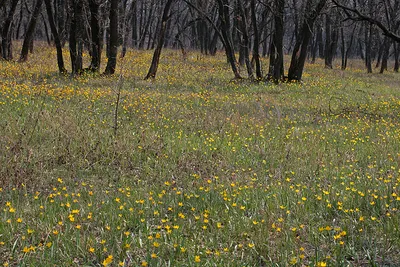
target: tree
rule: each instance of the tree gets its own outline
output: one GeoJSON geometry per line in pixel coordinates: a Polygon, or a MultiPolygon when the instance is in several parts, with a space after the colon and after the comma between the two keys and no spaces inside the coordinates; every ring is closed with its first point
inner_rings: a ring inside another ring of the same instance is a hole
{"type": "Polygon", "coordinates": [[[165,35],[167,23],[170,17],[169,13],[172,5],[175,0],[167,0],[167,2],[164,8],[162,17],[161,21],[160,30],[158,37],[158,41],[157,46],[154,52],[152,62],[149,70],[147,75],[146,75],[145,79],[154,78],[155,78],[157,71],[161,54],[161,51],[164,44],[165,35]]]}
{"type": "Polygon", "coordinates": [[[239,23],[242,35],[241,48],[242,46],[243,52],[243,56],[246,66],[248,74],[249,79],[254,79],[253,67],[250,61],[250,56],[249,47],[250,43],[249,32],[248,28],[246,12],[244,7],[243,4],[242,0],[237,0],[237,4],[239,9],[240,18],[239,23]]]}
{"type": "Polygon", "coordinates": [[[302,77],[304,66],[307,56],[308,48],[309,43],[312,36],[312,29],[315,21],[318,16],[324,7],[327,0],[319,0],[315,7],[313,7],[313,0],[306,0],[306,6],[305,10],[309,12],[305,16],[304,20],[297,38],[295,46],[293,52],[290,66],[288,76],[289,81],[301,81],[302,77]]]}
{"type": "Polygon", "coordinates": [[[117,58],[119,36],[118,31],[118,6],[119,0],[111,0],[110,11],[109,20],[110,18],[110,27],[109,48],[109,52],[107,64],[104,74],[107,75],[111,75],[115,73],[117,58]]]}
{"type": "Polygon", "coordinates": [[[42,6],[43,0],[37,0],[30,20],[28,27],[26,31],[24,40],[19,61],[21,62],[25,62],[28,58],[29,49],[30,45],[33,40],[33,37],[37,22],[38,17],[42,6]]]}
{"type": "Polygon", "coordinates": [[[91,63],[89,67],[89,70],[94,72],[98,72],[100,67],[101,59],[101,35],[99,22],[100,16],[100,5],[98,0],[89,0],[90,18],[91,18],[90,22],[91,36],[91,63]]]}
{"type": "Polygon", "coordinates": [[[269,76],[276,84],[283,79],[284,73],[284,60],[283,49],[284,27],[284,14],[285,0],[274,0],[274,26],[275,24],[273,36],[271,43],[270,59],[269,76]]]}
{"type": "Polygon", "coordinates": [[[50,26],[52,34],[53,35],[57,53],[57,60],[59,71],[59,72],[63,74],[67,72],[64,65],[62,46],[58,31],[56,27],[56,25],[54,21],[50,0],[44,0],[46,8],[46,10],[50,26]]]}
{"type": "Polygon", "coordinates": [[[236,80],[242,78],[238,69],[237,64],[234,47],[232,40],[232,36],[230,22],[230,15],[229,4],[228,0],[217,0],[218,8],[220,23],[220,29],[222,41],[224,45],[225,50],[228,61],[230,64],[236,80]]]}
{"type": "Polygon", "coordinates": [[[236,79],[242,79],[238,68],[236,59],[235,52],[232,40],[232,34],[230,28],[230,19],[229,4],[227,0],[217,0],[219,22],[219,26],[205,13],[195,5],[188,0],[184,0],[189,6],[195,10],[205,19],[211,24],[220,38],[225,50],[227,60],[230,65],[236,79]]]}
{"type": "Polygon", "coordinates": [[[2,50],[2,55],[3,59],[8,60],[12,60],[13,57],[12,54],[11,27],[13,19],[14,14],[16,10],[19,0],[12,0],[10,9],[7,17],[3,26],[2,33],[2,44],[1,42],[2,50]]]}
{"type": "Polygon", "coordinates": [[[255,0],[251,0],[250,4],[251,6],[251,15],[252,25],[254,33],[253,55],[253,58],[255,62],[256,70],[256,77],[259,81],[260,80],[262,79],[262,75],[260,58],[259,49],[260,39],[258,27],[257,18],[257,13],[255,0]]]}
{"type": "Polygon", "coordinates": [[[325,67],[329,69],[333,69],[333,60],[336,53],[339,34],[339,27],[338,27],[340,16],[339,18],[339,14],[332,9],[330,9],[330,11],[326,13],[326,23],[325,50],[325,55],[324,53],[325,61],[325,67]],[[334,21],[333,23],[333,19],[334,17],[334,21]]]}
{"type": "Polygon", "coordinates": [[[81,0],[71,0],[70,5],[70,10],[72,11],[71,18],[69,36],[69,40],[70,54],[72,70],[72,75],[77,75],[81,73],[83,69],[82,58],[83,41],[82,39],[83,17],[82,19],[83,13],[83,4],[81,0]]]}
{"type": "MultiPolygon", "coordinates": [[[[377,26],[383,33],[386,36],[397,42],[400,42],[400,35],[397,35],[396,32],[400,25],[400,20],[395,21],[395,29],[391,30],[390,27],[379,20],[372,17],[371,14],[369,15],[362,13],[359,9],[346,6],[340,3],[336,0],[332,0],[337,7],[342,8],[345,12],[348,18],[348,19],[356,21],[365,21],[369,23],[377,26]]],[[[368,2],[372,4],[374,4],[373,0],[368,2]]],[[[397,10],[394,11],[398,11],[398,8],[397,10]]],[[[398,2],[397,0],[396,3],[398,2]]]]}

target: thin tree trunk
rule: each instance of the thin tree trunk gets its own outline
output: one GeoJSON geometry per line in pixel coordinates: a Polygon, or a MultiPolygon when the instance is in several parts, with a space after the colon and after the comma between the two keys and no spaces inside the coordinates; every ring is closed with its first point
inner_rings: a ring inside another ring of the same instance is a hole
{"type": "Polygon", "coordinates": [[[91,63],[89,69],[90,70],[94,72],[99,72],[101,60],[101,45],[100,24],[99,25],[100,12],[99,14],[100,6],[96,0],[89,0],[89,6],[91,17],[90,26],[91,24],[91,63]]]}
{"type": "Polygon", "coordinates": [[[174,1],[175,0],[168,0],[164,8],[162,17],[161,22],[160,31],[159,33],[157,46],[154,52],[152,62],[149,70],[147,76],[146,74],[145,80],[156,77],[156,75],[158,67],[162,49],[164,42],[167,23],[169,16],[170,9],[174,1]]]}
{"type": "Polygon", "coordinates": [[[44,0],[46,8],[48,18],[52,34],[54,38],[57,54],[57,61],[60,74],[61,73],[66,73],[66,70],[64,66],[62,47],[61,41],[54,20],[50,0],[44,0]]]}
{"type": "Polygon", "coordinates": [[[109,17],[110,19],[110,32],[109,51],[110,53],[108,59],[106,68],[104,74],[107,75],[111,75],[115,73],[116,65],[117,61],[118,39],[118,0],[111,0],[110,13],[109,17]]]}
{"type": "Polygon", "coordinates": [[[219,15],[221,23],[221,32],[226,53],[227,59],[230,64],[235,77],[235,79],[240,79],[242,78],[238,69],[237,64],[234,47],[233,46],[230,30],[230,20],[229,15],[230,11],[229,8],[229,4],[227,0],[217,0],[218,4],[219,15]]]}
{"type": "Polygon", "coordinates": [[[25,34],[25,38],[24,39],[20,57],[19,62],[23,62],[27,61],[28,57],[30,43],[33,41],[33,37],[35,30],[39,14],[40,14],[41,9],[43,1],[44,0],[37,0],[30,20],[27,30],[25,34]]]}
{"type": "Polygon", "coordinates": [[[367,68],[367,72],[370,73],[372,73],[372,55],[371,57],[372,51],[372,47],[371,49],[372,43],[371,45],[372,38],[373,26],[371,25],[367,25],[369,26],[365,27],[365,63],[367,68]]]}
{"type": "MultiPolygon", "coordinates": [[[[43,23],[45,29],[46,39],[49,46],[50,46],[52,42],[51,33],[49,33],[48,25],[47,24],[47,20],[46,22],[45,17],[42,12],[40,14],[42,19],[42,23],[43,23]]],[[[32,41],[32,45],[33,43],[33,39],[32,39],[31,43],[32,41]]],[[[31,52],[32,54],[32,51],[31,52]]]]}
{"type": "Polygon", "coordinates": [[[340,30],[341,38],[341,56],[342,60],[341,69],[344,70],[346,69],[345,63],[346,51],[346,45],[344,32],[344,28],[342,26],[340,30]]]}
{"type": "Polygon", "coordinates": [[[132,41],[132,45],[133,47],[137,47],[138,36],[137,31],[137,1],[135,0],[132,4],[132,25],[131,23],[132,29],[132,37],[131,35],[132,41]]]}
{"type": "Polygon", "coordinates": [[[275,83],[279,83],[283,78],[284,74],[283,55],[283,48],[284,26],[284,10],[285,0],[275,0],[275,10],[274,14],[275,28],[271,44],[270,62],[269,75],[275,83]]]}
{"type": "Polygon", "coordinates": [[[19,1],[20,0],[13,0],[11,4],[11,7],[5,22],[4,21],[2,32],[2,44],[1,42],[2,48],[2,53],[3,59],[8,60],[12,60],[13,56],[12,55],[12,50],[11,31],[11,27],[13,19],[14,14],[16,10],[17,5],[19,1]]]}
{"type": "Polygon", "coordinates": [[[384,51],[384,43],[386,39],[385,37],[382,44],[381,41],[379,45],[378,56],[377,61],[375,67],[375,68],[379,68],[381,64],[382,58],[384,51]]]}
{"type": "Polygon", "coordinates": [[[247,18],[245,9],[243,5],[242,0],[237,0],[238,5],[239,9],[239,13],[241,18],[241,20],[239,23],[241,27],[242,35],[242,40],[244,59],[248,74],[249,79],[254,79],[253,67],[250,61],[250,55],[249,48],[250,40],[248,31],[247,18]]]}
{"type": "Polygon", "coordinates": [[[256,7],[255,0],[251,0],[251,14],[253,27],[254,35],[253,54],[253,58],[255,62],[256,70],[256,77],[258,80],[262,80],[261,64],[260,60],[259,49],[260,38],[258,29],[256,11],[256,7]]]}
{"type": "MultiPolygon", "coordinates": [[[[353,45],[354,41],[355,32],[357,28],[357,24],[356,24],[353,29],[350,39],[350,41],[346,50],[345,49],[344,61],[342,63],[342,70],[345,70],[347,67],[348,58],[353,45]]],[[[343,32],[343,27],[342,30],[343,32]]]]}
{"type": "Polygon", "coordinates": [[[380,72],[381,74],[388,69],[388,61],[390,49],[392,42],[388,39],[390,38],[386,37],[384,39],[383,47],[384,50],[382,55],[381,66],[380,72]]]}
{"type": "Polygon", "coordinates": [[[69,44],[70,48],[70,52],[72,71],[72,75],[76,75],[81,73],[83,68],[82,63],[82,44],[83,18],[82,20],[83,14],[83,4],[81,0],[73,0],[71,1],[73,13],[70,24],[69,44]]]}
{"type": "MultiPolygon", "coordinates": [[[[153,17],[152,15],[154,11],[154,5],[152,1],[148,17],[145,24],[143,32],[142,31],[139,43],[139,49],[144,49],[144,46],[146,38],[147,35],[152,21],[153,21],[153,17]]],[[[150,37],[148,38],[150,39],[150,37]]],[[[150,40],[148,41],[150,42],[150,40]]]]}
{"type": "Polygon", "coordinates": [[[398,73],[399,71],[400,64],[399,59],[399,47],[400,45],[398,43],[394,42],[393,44],[394,48],[395,58],[394,71],[398,73]]]}
{"type": "MultiPolygon", "coordinates": [[[[314,10],[308,11],[310,12],[306,17],[304,21],[297,39],[296,44],[293,51],[292,58],[289,70],[288,77],[289,81],[300,81],[302,77],[305,61],[307,57],[307,54],[309,42],[312,36],[312,28],[315,21],[318,16],[325,5],[327,0],[320,0],[314,10]]],[[[312,2],[313,1],[307,0],[306,10],[310,10],[312,2]]]]}
{"type": "Polygon", "coordinates": [[[57,30],[60,40],[62,46],[64,46],[66,42],[66,34],[67,28],[66,30],[65,13],[65,9],[66,5],[65,0],[59,0],[57,5],[55,6],[55,10],[58,10],[56,18],[57,20],[57,30]]]}
{"type": "Polygon", "coordinates": [[[332,64],[333,56],[331,53],[331,49],[330,48],[332,44],[332,22],[330,14],[326,14],[326,18],[325,31],[326,35],[325,40],[325,68],[333,69],[331,68],[333,68],[332,64]]]}

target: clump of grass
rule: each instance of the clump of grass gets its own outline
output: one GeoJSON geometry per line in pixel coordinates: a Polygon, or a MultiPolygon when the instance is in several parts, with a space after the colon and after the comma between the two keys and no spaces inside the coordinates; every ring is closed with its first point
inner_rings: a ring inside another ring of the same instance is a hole
{"type": "Polygon", "coordinates": [[[376,75],[369,76],[355,67],[344,73],[338,70],[328,71],[321,64],[309,65],[304,83],[276,85],[230,82],[231,75],[222,55],[215,57],[198,56],[193,51],[184,62],[176,51],[168,51],[162,59],[158,79],[150,82],[141,79],[152,55],[147,52],[130,52],[124,64],[124,82],[118,91],[120,98],[116,101],[115,87],[120,77],[107,78],[88,75],[73,79],[57,76],[52,48],[44,48],[33,56],[29,66],[0,61],[0,132],[0,262],[5,266],[22,265],[135,266],[280,265],[310,266],[363,265],[400,265],[399,222],[399,109],[398,74],[376,75]]]}

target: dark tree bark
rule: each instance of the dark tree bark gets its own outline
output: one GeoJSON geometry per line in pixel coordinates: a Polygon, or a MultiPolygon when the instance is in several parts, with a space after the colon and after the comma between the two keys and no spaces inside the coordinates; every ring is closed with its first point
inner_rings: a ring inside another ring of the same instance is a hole
{"type": "Polygon", "coordinates": [[[245,9],[242,2],[244,0],[237,0],[238,8],[239,8],[240,20],[239,22],[242,34],[242,44],[244,59],[246,65],[248,76],[250,79],[254,79],[254,74],[252,65],[250,61],[250,54],[249,50],[250,40],[248,31],[247,18],[245,9]]]}
{"type": "Polygon", "coordinates": [[[284,72],[283,48],[284,26],[284,10],[285,0],[274,0],[275,5],[274,16],[275,27],[270,49],[271,49],[270,55],[270,59],[269,76],[275,83],[279,83],[279,81],[283,80],[284,72]]]}
{"type": "Polygon", "coordinates": [[[315,21],[325,5],[327,0],[319,0],[317,6],[312,10],[312,0],[307,0],[306,10],[310,10],[306,16],[304,20],[293,51],[292,58],[289,70],[288,77],[289,81],[300,81],[302,77],[305,61],[307,57],[307,54],[309,42],[312,36],[312,28],[315,21]]]}
{"type": "Polygon", "coordinates": [[[399,59],[400,59],[399,54],[400,56],[399,50],[400,44],[399,44],[395,42],[393,43],[394,49],[395,58],[394,71],[398,73],[399,71],[400,64],[399,59]]]}
{"type": "Polygon", "coordinates": [[[218,13],[220,25],[218,27],[216,24],[210,17],[197,7],[187,0],[182,0],[194,9],[205,19],[211,24],[220,38],[223,44],[226,53],[227,59],[230,65],[236,79],[241,79],[242,77],[240,75],[239,70],[237,66],[236,58],[230,32],[229,4],[227,0],[217,0],[218,8],[218,13]]]}
{"type": "Polygon", "coordinates": [[[317,52],[319,52],[319,56],[321,56],[321,43],[322,45],[322,54],[323,52],[323,48],[324,48],[323,44],[323,40],[321,23],[317,21],[316,24],[317,24],[316,27],[315,33],[316,32],[314,41],[312,47],[311,63],[314,64],[316,60],[317,54],[317,52]]]}
{"type": "Polygon", "coordinates": [[[47,14],[51,30],[54,40],[56,48],[57,54],[57,61],[60,74],[61,73],[65,73],[67,72],[64,65],[62,46],[60,38],[54,20],[50,0],[44,0],[47,14]]]}
{"type": "Polygon", "coordinates": [[[342,42],[342,64],[341,69],[344,70],[347,68],[347,65],[349,54],[351,50],[354,40],[355,33],[357,26],[358,25],[355,25],[351,34],[349,44],[348,43],[347,48],[346,50],[346,45],[344,39],[344,31],[343,27],[341,28],[342,42]]]}
{"type": "Polygon", "coordinates": [[[364,30],[365,46],[365,62],[367,70],[368,73],[372,73],[372,42],[373,26],[372,24],[368,24],[365,28],[364,30]]]}
{"type": "Polygon", "coordinates": [[[22,22],[25,16],[24,17],[25,9],[23,4],[20,5],[19,18],[17,26],[16,35],[16,36],[18,40],[21,35],[20,32],[21,32],[22,24],[22,22]]]}
{"type": "Polygon", "coordinates": [[[387,36],[386,38],[385,36],[384,41],[382,47],[383,45],[383,50],[381,62],[381,67],[380,72],[381,74],[388,69],[388,61],[390,49],[392,43],[387,36]]]}
{"type": "Polygon", "coordinates": [[[221,32],[227,59],[230,64],[235,77],[235,79],[240,79],[242,78],[238,69],[237,64],[234,47],[233,44],[231,36],[230,23],[230,17],[229,13],[230,13],[228,0],[217,0],[218,6],[219,15],[221,27],[221,32]]]}
{"type": "MultiPolygon", "coordinates": [[[[49,31],[46,19],[45,18],[45,17],[41,11],[40,15],[42,20],[42,24],[43,23],[46,36],[46,39],[49,46],[52,44],[52,40],[51,33],[49,31]]],[[[31,42],[33,45],[33,38],[31,42]]],[[[29,52],[33,53],[32,51],[29,52]]]]}
{"type": "Polygon", "coordinates": [[[323,53],[325,53],[323,41],[323,33],[321,25],[318,29],[317,34],[316,42],[317,42],[319,54],[319,58],[324,58],[325,54],[323,53]]]}
{"type": "Polygon", "coordinates": [[[338,14],[335,14],[336,17],[334,26],[333,24],[332,26],[332,19],[331,17],[328,13],[326,16],[326,40],[325,63],[325,67],[331,69],[333,68],[333,60],[336,53],[338,38],[338,28],[337,26],[339,22],[339,18],[338,14]]]}
{"type": "MultiPolygon", "coordinates": [[[[379,41],[379,45],[378,56],[377,61],[375,67],[375,68],[379,68],[381,64],[382,58],[384,51],[384,47],[383,43],[379,41]]],[[[383,41],[384,43],[385,41],[385,37],[383,41]]]]}
{"type": "MultiPolygon", "coordinates": [[[[149,13],[147,18],[146,19],[142,13],[141,17],[142,23],[140,23],[141,34],[138,48],[140,49],[144,49],[145,41],[149,31],[151,23],[153,20],[153,14],[155,7],[153,0],[150,5],[150,8],[149,13]],[[144,24],[144,27],[142,27],[142,24],[144,24]]],[[[144,2],[143,0],[142,4],[142,8],[143,8],[144,2]]]]}
{"type": "Polygon", "coordinates": [[[119,36],[118,31],[118,0],[111,0],[110,13],[109,17],[110,19],[110,31],[109,50],[109,54],[106,68],[104,74],[107,75],[111,75],[115,73],[116,65],[117,61],[118,39],[119,36]]]}
{"type": "Polygon", "coordinates": [[[41,9],[43,1],[44,0],[37,0],[30,20],[27,30],[25,34],[25,38],[24,39],[20,57],[19,62],[23,62],[27,61],[28,57],[30,43],[33,41],[33,37],[37,22],[41,9]]]}
{"type": "Polygon", "coordinates": [[[157,46],[154,52],[152,62],[149,70],[148,73],[145,78],[146,80],[151,78],[155,78],[156,76],[162,49],[164,42],[167,23],[169,19],[169,15],[170,11],[172,5],[175,0],[167,0],[167,2],[164,8],[162,17],[161,22],[160,31],[159,33],[157,46]]]}
{"type": "Polygon", "coordinates": [[[138,41],[137,23],[137,16],[138,18],[137,11],[137,0],[133,1],[131,8],[132,8],[132,21],[131,25],[132,31],[131,37],[132,41],[132,45],[133,47],[137,47],[138,41]]]}
{"type": "Polygon", "coordinates": [[[375,3],[374,1],[370,0],[369,3],[369,8],[370,14],[368,15],[364,14],[359,10],[355,8],[351,8],[347,6],[341,4],[336,0],[332,0],[335,4],[338,7],[342,8],[345,12],[347,15],[349,20],[350,19],[356,21],[365,21],[369,23],[377,26],[383,33],[386,36],[397,42],[400,42],[400,35],[397,35],[396,32],[391,30],[390,27],[385,25],[380,21],[372,17],[372,9],[375,3]]]}
{"type": "Polygon", "coordinates": [[[91,30],[91,63],[89,69],[91,71],[95,72],[99,72],[101,60],[101,38],[100,34],[101,34],[99,21],[100,15],[100,7],[99,3],[95,0],[89,0],[89,6],[91,18],[90,22],[91,30]]]}
{"type": "Polygon", "coordinates": [[[256,72],[256,78],[261,81],[262,77],[261,65],[259,51],[260,38],[258,29],[257,20],[256,5],[255,0],[251,0],[251,13],[252,23],[254,34],[253,54],[253,58],[255,62],[256,72]]]}
{"type": "Polygon", "coordinates": [[[8,60],[12,60],[13,56],[12,56],[11,25],[12,25],[13,17],[17,7],[19,0],[12,0],[11,5],[11,7],[7,17],[3,25],[2,34],[2,44],[1,42],[2,48],[2,55],[3,59],[8,60]]]}
{"type": "Polygon", "coordinates": [[[66,18],[65,14],[66,4],[65,0],[56,0],[57,4],[55,4],[54,8],[57,12],[55,17],[57,22],[57,30],[62,46],[64,46],[66,41],[66,18]]]}
{"type": "Polygon", "coordinates": [[[333,57],[330,52],[330,50],[332,39],[332,23],[331,16],[330,14],[326,14],[325,19],[326,19],[325,30],[325,45],[326,49],[325,54],[325,68],[333,69],[332,68],[332,61],[333,57]]]}
{"type": "Polygon", "coordinates": [[[70,29],[69,38],[70,54],[72,70],[72,75],[77,75],[81,73],[83,68],[82,63],[82,29],[83,25],[82,14],[83,10],[82,1],[78,0],[72,0],[70,8],[73,12],[71,15],[70,29]]]}

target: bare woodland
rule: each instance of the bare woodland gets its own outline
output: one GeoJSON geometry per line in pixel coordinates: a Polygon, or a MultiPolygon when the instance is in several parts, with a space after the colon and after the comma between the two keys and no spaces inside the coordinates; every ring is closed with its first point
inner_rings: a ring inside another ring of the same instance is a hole
{"type": "Polygon", "coordinates": [[[15,60],[21,63],[29,60],[29,54],[34,52],[34,41],[44,41],[56,47],[59,73],[75,75],[88,71],[110,75],[114,74],[119,58],[124,57],[128,49],[155,50],[146,79],[155,78],[159,61],[163,48],[178,49],[185,55],[188,50],[197,50],[206,55],[215,55],[217,51],[224,51],[235,79],[248,78],[254,80],[265,80],[277,83],[285,81],[301,81],[305,62],[314,62],[318,58],[324,59],[326,68],[333,68],[333,60],[341,60],[341,69],[346,70],[348,58],[360,58],[365,61],[366,72],[378,71],[382,73],[393,67],[394,71],[399,72],[400,14],[400,0],[394,0],[183,0],[0,0],[0,53],[2,60],[15,60]],[[83,66],[82,55],[86,50],[92,59],[89,66],[83,66]],[[22,51],[13,51],[12,43],[16,40],[22,40],[22,51]],[[269,57],[269,66],[261,66],[260,57],[269,57]],[[284,58],[290,58],[290,66],[288,70],[284,69],[284,58]],[[70,60],[72,68],[68,71],[64,65],[64,60],[70,60]],[[100,56],[105,49],[105,60],[100,56]],[[69,55],[64,51],[67,46],[69,55]]]}

